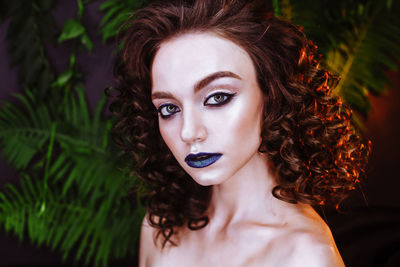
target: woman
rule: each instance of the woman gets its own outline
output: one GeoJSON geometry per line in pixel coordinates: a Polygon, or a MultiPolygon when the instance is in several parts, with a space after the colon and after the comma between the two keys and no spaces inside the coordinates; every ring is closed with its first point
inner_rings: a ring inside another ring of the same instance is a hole
{"type": "Polygon", "coordinates": [[[344,265],[328,227],[310,205],[331,204],[338,205],[358,183],[366,163],[370,147],[363,144],[350,125],[351,111],[331,92],[338,80],[320,67],[315,47],[296,26],[265,14],[258,1],[220,0],[199,0],[195,1],[160,1],[137,12],[132,23],[127,23],[121,41],[122,46],[115,70],[120,93],[112,108],[119,119],[115,126],[118,144],[132,155],[134,174],[143,182],[144,190],[142,195],[147,212],[142,228],[140,247],[140,266],[340,266],[344,265]]]}

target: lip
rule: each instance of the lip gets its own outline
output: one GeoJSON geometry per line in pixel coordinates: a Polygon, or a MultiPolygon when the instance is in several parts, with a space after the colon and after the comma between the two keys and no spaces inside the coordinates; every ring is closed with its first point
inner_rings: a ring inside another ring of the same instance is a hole
{"type": "Polygon", "coordinates": [[[222,155],[223,154],[217,153],[206,153],[200,152],[202,153],[192,154],[188,154],[190,155],[186,156],[185,161],[187,164],[188,165],[193,168],[203,168],[208,166],[216,162],[222,155]],[[200,159],[198,158],[201,157],[200,159]]]}

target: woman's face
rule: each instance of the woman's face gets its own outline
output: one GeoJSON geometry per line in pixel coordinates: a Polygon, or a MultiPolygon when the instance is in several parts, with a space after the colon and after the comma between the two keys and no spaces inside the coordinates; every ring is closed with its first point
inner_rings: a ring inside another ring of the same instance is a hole
{"type": "Polygon", "coordinates": [[[214,185],[222,183],[239,172],[254,157],[258,156],[258,150],[261,140],[261,126],[263,102],[263,95],[258,86],[254,67],[248,54],[241,47],[230,41],[211,33],[190,33],[177,37],[162,44],[155,57],[152,67],[152,100],[159,113],[159,130],[164,141],[176,159],[186,172],[198,183],[202,185],[214,185]]]}

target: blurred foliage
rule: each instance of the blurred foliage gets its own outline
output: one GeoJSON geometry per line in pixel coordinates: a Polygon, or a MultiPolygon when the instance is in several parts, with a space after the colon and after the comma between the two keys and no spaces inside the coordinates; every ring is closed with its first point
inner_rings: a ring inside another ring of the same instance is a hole
{"type": "Polygon", "coordinates": [[[150,0],[110,0],[104,2],[99,9],[106,13],[100,23],[102,37],[103,41],[105,41],[117,35],[120,28],[123,24],[128,19],[132,12],[132,10],[135,10],[151,2],[150,0]]]}
{"type": "Polygon", "coordinates": [[[12,185],[7,185],[0,194],[0,224],[4,225],[6,231],[13,231],[21,240],[26,232],[33,243],[38,246],[45,244],[52,249],[56,249],[63,254],[64,260],[72,250],[76,260],[87,264],[94,260],[95,264],[107,266],[110,259],[118,259],[133,253],[138,239],[139,227],[143,213],[142,209],[129,199],[128,193],[134,180],[128,175],[129,171],[120,167],[109,140],[111,122],[100,117],[106,101],[105,95],[100,101],[92,117],[85,102],[84,87],[77,87],[75,93],[71,94],[58,117],[54,117],[43,103],[39,105],[31,91],[16,95],[24,105],[18,107],[9,103],[4,103],[0,113],[0,139],[8,141],[2,144],[4,155],[12,166],[21,171],[23,177],[18,188],[12,185]]]}
{"type": "MultiPolygon", "coordinates": [[[[130,196],[129,191],[137,180],[129,174],[128,166],[112,143],[110,138],[111,120],[103,116],[106,99],[102,98],[93,112],[88,109],[84,85],[86,75],[77,62],[80,53],[91,53],[94,45],[82,20],[89,0],[75,0],[77,16],[66,19],[59,29],[52,14],[58,2],[53,0],[0,0],[0,23],[9,23],[6,37],[13,66],[18,68],[20,85],[24,88],[23,93],[16,95],[17,103],[2,102],[0,108],[0,145],[4,156],[21,177],[19,186],[6,185],[0,193],[0,223],[6,231],[16,234],[21,240],[27,236],[35,246],[45,245],[66,257],[72,257],[80,264],[109,265],[110,261],[127,257],[136,253],[140,225],[144,212],[137,199],[130,196]],[[46,46],[70,46],[69,65],[60,74],[56,73],[46,52],[46,46]]],[[[313,1],[273,0],[274,10],[276,14],[303,26],[307,35],[319,45],[319,51],[325,55],[324,64],[333,71],[343,76],[336,92],[362,114],[367,115],[370,108],[368,92],[380,94],[388,83],[384,73],[387,69],[395,69],[399,55],[400,23],[396,14],[399,10],[399,3],[394,1],[326,1],[313,1]]],[[[101,2],[100,9],[103,13],[98,34],[104,42],[112,39],[133,11],[151,1],[149,0],[108,0],[101,2]]]]}
{"type": "Polygon", "coordinates": [[[55,21],[51,13],[51,11],[55,4],[55,0],[31,1],[8,1],[2,0],[0,5],[1,9],[0,18],[2,23],[6,18],[10,19],[6,38],[8,41],[9,53],[11,56],[11,63],[13,66],[18,64],[19,74],[19,82],[25,88],[34,88],[36,94],[38,94],[43,99],[50,88],[50,84],[54,78],[54,72],[49,62],[44,45],[44,40],[51,42],[55,41],[56,32],[55,21]]]}
{"type": "MultiPolygon", "coordinates": [[[[111,120],[103,116],[106,99],[104,95],[93,112],[89,110],[85,93],[84,83],[85,75],[76,60],[80,53],[93,51],[93,43],[82,20],[85,13],[85,7],[90,1],[76,0],[77,12],[76,17],[66,19],[60,29],[56,28],[56,24],[51,14],[56,5],[55,1],[28,0],[9,1],[0,1],[0,7],[7,7],[0,12],[1,23],[8,22],[7,39],[13,66],[18,66],[20,83],[24,89],[24,93],[15,95],[18,103],[2,102],[0,113],[0,135],[2,154],[21,177],[19,186],[6,185],[0,194],[0,222],[7,232],[12,232],[22,239],[28,236],[32,244],[39,246],[44,245],[62,254],[64,260],[71,256],[78,264],[109,265],[110,260],[125,258],[136,254],[141,221],[144,214],[139,202],[129,194],[135,180],[129,173],[128,166],[122,159],[110,140],[111,120]],[[69,63],[66,69],[57,76],[51,65],[45,47],[49,45],[64,45],[67,41],[70,48],[69,63]]],[[[124,2],[124,18],[129,15],[137,5],[132,5],[133,1],[124,2]]],[[[103,23],[103,32],[110,38],[116,35],[116,30],[111,33],[107,31],[107,24],[103,23]]],[[[114,18],[109,15],[108,22],[112,22],[114,18]]],[[[108,1],[112,4],[117,1],[108,1]]]]}
{"type": "Polygon", "coordinates": [[[323,54],[323,64],[331,71],[341,76],[341,80],[334,92],[342,97],[345,101],[366,118],[371,110],[368,94],[380,94],[385,91],[390,82],[384,73],[388,70],[397,70],[400,51],[400,2],[389,0],[378,1],[366,0],[342,0],[336,1],[322,0],[318,1],[306,0],[299,1],[289,0],[273,0],[275,14],[304,27],[305,34],[319,46],[319,52],[323,54]]]}

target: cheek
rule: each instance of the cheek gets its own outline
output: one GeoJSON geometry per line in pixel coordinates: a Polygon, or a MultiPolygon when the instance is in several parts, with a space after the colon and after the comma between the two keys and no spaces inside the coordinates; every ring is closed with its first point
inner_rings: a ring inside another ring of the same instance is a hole
{"type": "Polygon", "coordinates": [[[159,124],[159,130],[162,137],[164,141],[167,146],[171,151],[174,155],[177,145],[178,140],[179,142],[179,135],[177,131],[178,127],[176,126],[174,127],[173,123],[168,122],[168,123],[160,121],[159,124]]]}
{"type": "Polygon", "coordinates": [[[251,99],[243,99],[243,101],[235,108],[231,111],[231,115],[229,120],[229,127],[231,132],[237,140],[238,144],[245,142],[245,144],[251,144],[255,143],[259,144],[261,141],[261,126],[262,112],[261,105],[254,105],[257,101],[252,102],[251,99]]]}
{"type": "Polygon", "coordinates": [[[236,139],[238,143],[248,147],[250,150],[254,150],[254,148],[258,149],[258,148],[261,143],[261,129],[258,116],[258,114],[254,114],[254,116],[249,116],[252,114],[246,114],[237,121],[236,126],[234,131],[235,133],[236,139]]]}

